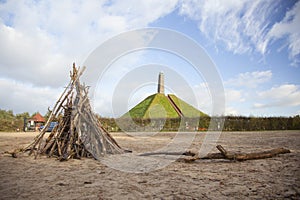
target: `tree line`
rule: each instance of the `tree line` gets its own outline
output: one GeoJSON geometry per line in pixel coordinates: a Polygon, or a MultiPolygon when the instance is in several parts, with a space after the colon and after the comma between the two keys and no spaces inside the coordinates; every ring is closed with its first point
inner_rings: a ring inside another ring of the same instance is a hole
{"type": "Polygon", "coordinates": [[[193,131],[219,130],[226,131],[253,131],[276,130],[300,130],[300,116],[297,115],[292,117],[258,117],[250,116],[252,117],[238,116],[205,117],[197,118],[182,118],[160,119],[135,119],[125,118],[121,119],[105,118],[99,118],[100,121],[105,128],[110,131],[159,131],[176,131],[180,130],[193,131]]]}
{"type": "MultiPolygon", "coordinates": [[[[300,130],[300,116],[298,115],[291,117],[256,117],[252,116],[248,117],[244,116],[232,116],[210,117],[209,116],[198,118],[182,118],[160,119],[142,119],[120,118],[117,119],[101,117],[96,114],[97,117],[102,126],[109,131],[176,131],[180,130],[193,131],[218,130],[222,129],[224,131],[252,131],[275,130],[300,130]]],[[[31,115],[27,112],[21,113],[15,115],[12,110],[4,110],[0,109],[0,131],[10,131],[23,130],[24,124],[24,118],[29,118],[35,115],[36,113],[31,115]]],[[[50,113],[49,110],[45,116],[46,121],[50,113]]]]}

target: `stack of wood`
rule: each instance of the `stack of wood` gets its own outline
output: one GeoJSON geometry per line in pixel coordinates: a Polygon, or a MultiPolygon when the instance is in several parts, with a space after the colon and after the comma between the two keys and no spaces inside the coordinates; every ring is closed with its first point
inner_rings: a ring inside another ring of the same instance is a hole
{"type": "Polygon", "coordinates": [[[85,69],[76,68],[74,63],[73,65],[73,71],[70,72],[71,80],[58,100],[55,105],[46,124],[39,134],[34,140],[24,151],[28,151],[36,157],[41,154],[56,157],[61,160],[67,160],[71,158],[92,157],[98,160],[106,154],[118,154],[126,152],[126,150],[122,149],[107,131],[102,127],[100,123],[96,118],[91,108],[88,96],[88,87],[80,83],[79,78],[85,69]],[[50,124],[55,118],[59,119],[58,125],[51,132],[45,140],[44,138],[47,130],[50,124]]]}

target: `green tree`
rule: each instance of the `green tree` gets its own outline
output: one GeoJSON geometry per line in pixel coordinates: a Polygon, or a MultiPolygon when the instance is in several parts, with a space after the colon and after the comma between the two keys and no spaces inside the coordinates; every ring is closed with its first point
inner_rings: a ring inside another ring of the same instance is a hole
{"type": "Polygon", "coordinates": [[[16,118],[19,119],[29,118],[30,116],[31,115],[27,112],[22,112],[24,113],[16,114],[16,118]]]}
{"type": "Polygon", "coordinates": [[[298,115],[297,115],[293,117],[292,126],[293,129],[300,130],[300,116],[298,115]]]}

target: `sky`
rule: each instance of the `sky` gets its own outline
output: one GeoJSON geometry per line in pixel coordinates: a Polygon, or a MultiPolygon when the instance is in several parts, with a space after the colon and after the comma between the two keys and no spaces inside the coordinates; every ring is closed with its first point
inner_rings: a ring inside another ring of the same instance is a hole
{"type": "MultiPolygon", "coordinates": [[[[260,116],[294,116],[300,114],[300,28],[300,2],[291,0],[255,0],[251,1],[237,0],[222,1],[216,0],[199,1],[195,0],[143,0],[130,0],[50,1],[0,0],[0,109],[12,110],[15,114],[25,112],[33,113],[37,111],[45,115],[49,106],[51,109],[69,81],[69,72],[74,61],[79,66],[87,65],[86,76],[82,78],[90,86],[91,94],[90,98],[95,112],[106,117],[118,117],[149,95],[156,93],[158,75],[161,70],[165,73],[166,93],[173,93],[204,112],[212,114],[215,99],[206,75],[197,72],[192,64],[179,55],[162,50],[145,48],[127,53],[112,61],[103,73],[99,75],[99,68],[88,65],[92,54],[102,44],[127,32],[137,33],[139,29],[150,28],[172,31],[198,44],[212,61],[224,88],[224,115],[260,116]],[[97,77],[93,83],[89,82],[93,75],[97,77]]],[[[104,53],[97,56],[96,62],[99,67],[107,58],[104,53]]],[[[148,37],[148,46],[155,41],[155,37],[148,37]]],[[[183,45],[179,39],[174,45],[183,45]]],[[[172,38],[166,37],[162,44],[172,38]]],[[[124,43],[118,43],[121,50],[124,43]]],[[[196,53],[191,51],[190,55],[196,53]]]]}

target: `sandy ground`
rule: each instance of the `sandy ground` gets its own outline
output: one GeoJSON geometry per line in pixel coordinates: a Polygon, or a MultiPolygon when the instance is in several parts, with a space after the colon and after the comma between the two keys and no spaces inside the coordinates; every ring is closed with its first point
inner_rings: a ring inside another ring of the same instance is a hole
{"type": "MultiPolygon", "coordinates": [[[[266,150],[273,148],[284,147],[290,149],[292,153],[280,155],[273,158],[240,162],[236,162],[221,160],[203,160],[192,163],[172,162],[166,167],[153,171],[141,173],[131,173],[113,169],[93,159],[70,160],[66,162],[61,162],[53,158],[40,157],[36,159],[25,155],[13,158],[3,152],[25,146],[31,142],[37,133],[0,133],[0,199],[300,199],[300,131],[268,131],[266,132],[223,132],[217,142],[230,151],[247,152],[266,150]]],[[[133,150],[136,154],[156,150],[168,144],[174,137],[176,133],[161,133],[151,137],[127,136],[121,133],[114,133],[113,136],[122,147],[133,150]]],[[[191,146],[192,149],[199,149],[203,140],[203,133],[198,133],[191,146]]],[[[135,163],[129,157],[128,163],[135,163]]],[[[218,152],[214,148],[213,152],[218,152]]]]}

